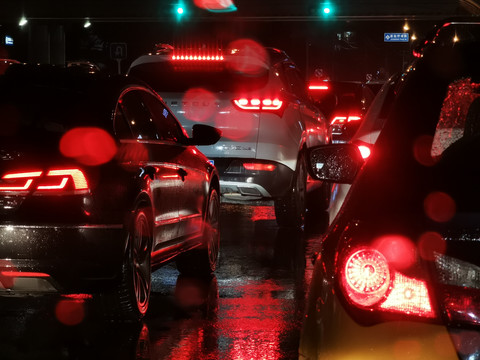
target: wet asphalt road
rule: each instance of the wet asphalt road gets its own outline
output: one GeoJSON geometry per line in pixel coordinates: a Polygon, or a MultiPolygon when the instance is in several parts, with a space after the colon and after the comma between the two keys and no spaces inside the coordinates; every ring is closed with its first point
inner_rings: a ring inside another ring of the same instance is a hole
{"type": "Polygon", "coordinates": [[[208,281],[180,276],[173,263],[156,271],[153,275],[153,291],[148,315],[142,324],[134,325],[104,322],[97,319],[94,310],[90,310],[88,301],[63,302],[55,296],[45,296],[26,299],[12,298],[0,298],[0,359],[98,359],[247,360],[284,360],[297,359],[297,349],[306,293],[312,269],[310,257],[324,228],[325,218],[318,214],[310,218],[304,231],[277,228],[273,208],[270,204],[254,206],[222,204],[220,265],[214,278],[208,281]]]}

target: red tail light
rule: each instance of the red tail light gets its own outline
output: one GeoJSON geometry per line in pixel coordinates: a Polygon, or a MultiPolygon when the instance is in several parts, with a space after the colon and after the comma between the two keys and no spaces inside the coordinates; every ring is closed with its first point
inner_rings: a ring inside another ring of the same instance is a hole
{"type": "Polygon", "coordinates": [[[327,91],[329,90],[329,86],[327,85],[320,85],[316,84],[312,84],[307,88],[310,90],[314,90],[327,91]]]}
{"type": "Polygon", "coordinates": [[[338,116],[334,116],[331,122],[331,125],[337,124],[341,124],[348,123],[354,121],[358,121],[362,119],[362,117],[358,115],[336,115],[338,116]]]}
{"type": "Polygon", "coordinates": [[[12,172],[5,174],[0,182],[0,192],[27,192],[33,189],[37,192],[41,192],[64,191],[68,190],[75,191],[88,191],[89,189],[85,175],[82,170],[75,168],[71,168],[67,169],[53,169],[46,172],[40,171],[18,172],[12,172]]]}
{"type": "Polygon", "coordinates": [[[365,145],[358,145],[358,148],[360,152],[363,159],[367,159],[371,154],[371,150],[369,146],[365,145]]]}
{"type": "Polygon", "coordinates": [[[346,297],[352,304],[365,309],[407,314],[430,318],[436,317],[431,304],[428,290],[425,281],[420,280],[406,276],[391,268],[385,256],[377,250],[372,248],[362,248],[347,256],[341,268],[341,287],[346,297]]]}
{"type": "Polygon", "coordinates": [[[244,163],[243,165],[246,170],[255,171],[274,171],[276,167],[274,164],[256,163],[244,163]]]}
{"type": "Polygon", "coordinates": [[[251,99],[243,98],[233,99],[235,106],[243,110],[250,110],[257,111],[261,110],[272,111],[276,111],[282,109],[283,101],[277,98],[262,98],[264,99],[256,98],[249,98],[251,99]]]}

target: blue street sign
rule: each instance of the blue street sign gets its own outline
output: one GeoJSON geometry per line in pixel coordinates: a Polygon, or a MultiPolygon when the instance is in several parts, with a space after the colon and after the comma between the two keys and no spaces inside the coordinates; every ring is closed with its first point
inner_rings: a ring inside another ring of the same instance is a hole
{"type": "Polygon", "coordinates": [[[7,35],[5,37],[5,45],[14,45],[14,41],[13,38],[7,35]]]}
{"type": "Polygon", "coordinates": [[[409,42],[409,33],[384,33],[384,42],[409,42]]]}

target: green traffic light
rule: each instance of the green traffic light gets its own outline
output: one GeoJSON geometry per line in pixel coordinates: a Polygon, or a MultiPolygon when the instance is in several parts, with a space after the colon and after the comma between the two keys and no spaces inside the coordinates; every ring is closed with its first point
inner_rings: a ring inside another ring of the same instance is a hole
{"type": "Polygon", "coordinates": [[[327,3],[321,3],[320,12],[321,16],[328,17],[333,15],[334,13],[334,9],[333,5],[329,2],[327,3]]]}

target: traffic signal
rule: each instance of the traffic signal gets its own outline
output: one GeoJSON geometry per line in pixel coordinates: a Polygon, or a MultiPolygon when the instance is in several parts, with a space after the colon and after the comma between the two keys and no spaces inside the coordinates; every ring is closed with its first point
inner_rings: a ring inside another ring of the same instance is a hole
{"type": "Polygon", "coordinates": [[[335,11],[335,9],[332,3],[328,2],[325,2],[320,4],[320,15],[323,17],[330,17],[334,15],[335,11]]]}
{"type": "Polygon", "coordinates": [[[181,21],[182,19],[186,17],[187,11],[187,9],[183,2],[179,2],[174,5],[173,11],[177,21],[181,21]]]}

